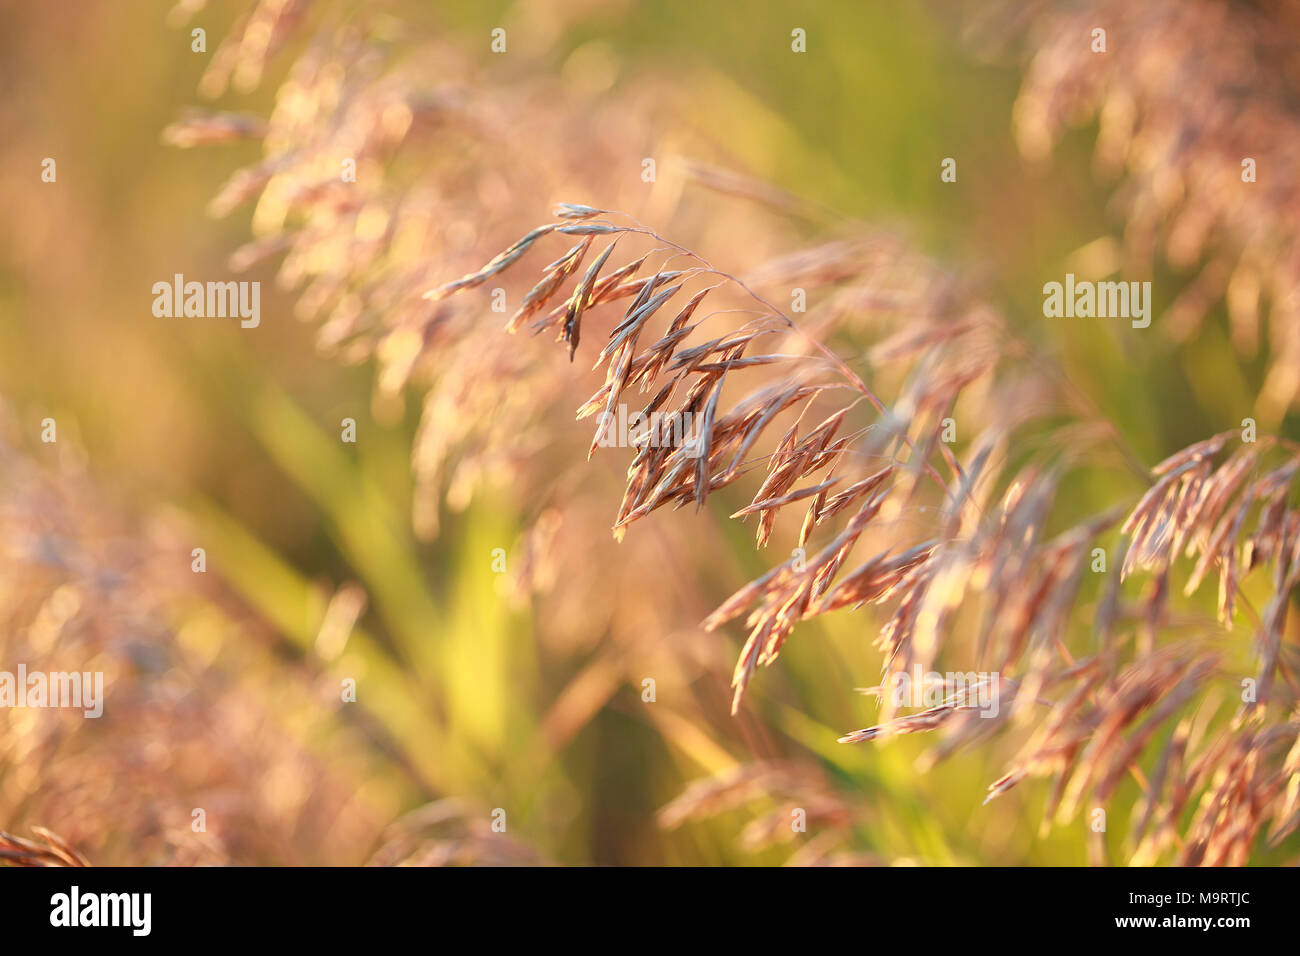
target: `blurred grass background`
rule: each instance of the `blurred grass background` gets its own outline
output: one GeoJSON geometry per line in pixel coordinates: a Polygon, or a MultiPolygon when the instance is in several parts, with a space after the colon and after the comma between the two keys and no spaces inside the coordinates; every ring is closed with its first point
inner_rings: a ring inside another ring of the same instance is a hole
{"type": "MultiPolygon", "coordinates": [[[[518,536],[508,510],[481,496],[430,545],[410,533],[410,452],[419,411],[415,401],[394,421],[376,422],[370,414],[373,371],[316,357],[311,326],[294,321],[267,265],[242,278],[263,279],[262,325],[254,332],[223,321],[162,322],[151,315],[151,284],[179,272],[198,280],[226,275],[225,257],[247,237],[247,212],[217,222],[202,211],[232,169],[257,157],[253,144],[180,152],[162,145],[158,133],[190,104],[207,56],[190,52],[189,32],[165,25],[170,2],[105,3],[8,5],[0,52],[5,87],[0,192],[10,222],[0,241],[0,385],[39,455],[39,420],[55,416],[63,439],[84,445],[93,472],[117,505],[143,519],[164,503],[182,510],[202,529],[211,569],[274,629],[280,660],[310,654],[333,589],[354,580],[369,594],[369,608],[330,673],[363,679],[363,700],[393,744],[354,774],[381,812],[396,815],[444,794],[510,810],[510,830],[559,862],[615,864],[779,862],[782,851],[744,852],[733,843],[751,807],[663,833],[653,814],[694,779],[757,751],[812,757],[869,810],[854,843],[868,853],[940,863],[1081,863],[1083,832],[1034,833],[1045,792],[1027,787],[981,809],[995,766],[977,754],[961,754],[926,776],[913,769],[925,741],[903,738],[879,747],[841,747],[835,735],[871,720],[854,684],[871,683],[874,668],[862,619],[843,614],[806,625],[762,682],[753,715],[702,726],[672,710],[642,707],[637,685],[624,685],[556,752],[544,743],[545,714],[589,661],[547,659],[535,643],[528,614],[500,599],[487,555],[518,536]],[[340,418],[357,419],[357,445],[337,441],[340,418]],[[40,183],[40,160],[57,159],[58,184],[40,183]]],[[[706,130],[731,151],[735,166],[846,214],[901,230],[926,251],[985,281],[989,294],[1112,420],[1146,462],[1234,424],[1259,387],[1260,368],[1241,367],[1226,348],[1222,321],[1208,323],[1206,338],[1177,349],[1156,335],[1119,338],[1098,323],[1042,322],[1041,284],[1062,275],[1071,252],[1111,232],[1106,189],[1089,171],[1093,130],[1082,130],[1041,169],[1020,160],[1008,131],[1020,74],[1016,57],[981,64],[962,43],[957,7],[906,2],[705,4],[689,2],[587,4],[558,31],[548,26],[547,3],[389,4],[411,29],[440,30],[486,56],[488,30],[506,24],[512,42],[555,76],[585,76],[583,65],[600,64],[616,90],[652,73],[685,78],[695,92],[681,130],[706,130]],[[789,54],[791,28],[807,30],[808,54],[789,54]],[[958,183],[939,182],[944,157],[958,159],[958,183]]],[[[1079,513],[1132,494],[1139,486],[1119,468],[1110,480],[1077,490],[1079,513]]],[[[738,566],[756,574],[768,566],[745,529],[716,522],[738,566]]],[[[201,14],[210,51],[229,28],[239,4],[215,4],[201,14]]],[[[273,85],[240,101],[239,107],[265,113],[273,85]]],[[[1161,300],[1180,280],[1157,282],[1161,300]]]]}

